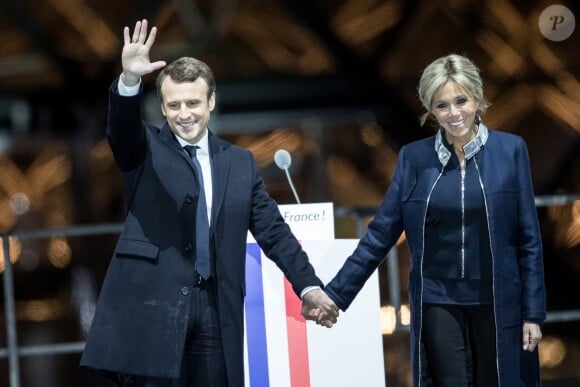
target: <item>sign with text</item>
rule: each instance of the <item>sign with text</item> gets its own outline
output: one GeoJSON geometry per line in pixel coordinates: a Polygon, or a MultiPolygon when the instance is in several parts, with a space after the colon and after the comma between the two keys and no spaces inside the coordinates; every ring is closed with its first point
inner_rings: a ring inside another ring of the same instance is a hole
{"type": "MultiPolygon", "coordinates": [[[[334,222],[333,203],[329,202],[321,203],[297,204],[278,205],[280,212],[285,221],[290,227],[292,231],[298,240],[327,240],[334,239],[334,222]]],[[[248,233],[248,242],[255,242],[254,238],[248,233]]]]}

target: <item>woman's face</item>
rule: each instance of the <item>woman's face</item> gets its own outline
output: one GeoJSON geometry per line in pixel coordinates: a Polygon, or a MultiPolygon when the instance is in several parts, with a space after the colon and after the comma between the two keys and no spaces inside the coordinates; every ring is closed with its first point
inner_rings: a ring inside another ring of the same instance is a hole
{"type": "Polygon", "coordinates": [[[453,139],[467,141],[472,137],[475,132],[475,119],[477,110],[479,106],[479,102],[469,97],[462,86],[453,81],[449,81],[438,89],[434,96],[431,112],[446,133],[448,140],[452,143],[453,139]]]}

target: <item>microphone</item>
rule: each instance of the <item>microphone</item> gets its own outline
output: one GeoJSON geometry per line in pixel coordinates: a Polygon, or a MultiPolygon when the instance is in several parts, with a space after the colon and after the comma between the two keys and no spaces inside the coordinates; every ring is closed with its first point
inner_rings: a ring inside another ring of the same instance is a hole
{"type": "Polygon", "coordinates": [[[296,200],[297,204],[301,204],[301,202],[293,184],[291,177],[289,173],[289,168],[292,161],[291,156],[289,152],[283,149],[280,149],[275,152],[274,159],[275,163],[277,167],[285,171],[286,176],[292,191],[296,200]]]}

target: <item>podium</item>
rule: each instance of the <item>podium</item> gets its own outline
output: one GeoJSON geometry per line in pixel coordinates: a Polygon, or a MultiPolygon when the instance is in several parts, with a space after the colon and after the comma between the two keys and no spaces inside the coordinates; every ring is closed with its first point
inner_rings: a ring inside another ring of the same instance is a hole
{"type": "MultiPolygon", "coordinates": [[[[246,387],[349,387],[354,386],[385,387],[385,377],[380,319],[380,297],[377,271],[373,273],[346,313],[341,311],[337,324],[329,329],[304,320],[300,314],[302,302],[294,293],[290,285],[276,265],[265,256],[250,234],[247,242],[246,263],[245,338],[244,354],[246,387]]],[[[280,205],[280,211],[295,235],[300,241],[318,275],[324,283],[330,281],[356,247],[358,239],[334,239],[334,219],[332,202],[294,205],[280,205]]]]}

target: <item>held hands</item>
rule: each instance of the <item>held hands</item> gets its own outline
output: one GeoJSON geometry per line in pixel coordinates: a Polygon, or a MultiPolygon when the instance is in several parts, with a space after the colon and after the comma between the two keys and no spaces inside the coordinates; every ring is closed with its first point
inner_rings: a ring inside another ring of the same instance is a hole
{"type": "Polygon", "coordinates": [[[307,320],[314,320],[318,325],[322,325],[330,329],[337,321],[339,310],[335,304],[322,289],[317,289],[306,293],[303,297],[303,305],[301,311],[302,316],[307,320]]]}
{"type": "Polygon", "coordinates": [[[523,349],[525,351],[533,352],[536,348],[542,338],[542,333],[539,325],[535,323],[529,322],[524,322],[523,327],[523,333],[522,337],[523,349]]]}
{"type": "Polygon", "coordinates": [[[124,27],[123,36],[124,34],[124,44],[122,52],[123,83],[129,86],[137,85],[141,76],[155,71],[162,68],[166,65],[166,61],[159,61],[151,63],[149,56],[150,50],[155,40],[157,29],[156,27],[151,28],[149,35],[147,30],[148,24],[147,19],[141,21],[137,21],[131,37],[129,27],[124,27]]]}

